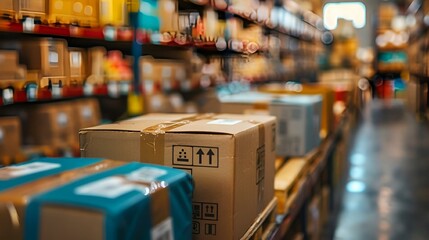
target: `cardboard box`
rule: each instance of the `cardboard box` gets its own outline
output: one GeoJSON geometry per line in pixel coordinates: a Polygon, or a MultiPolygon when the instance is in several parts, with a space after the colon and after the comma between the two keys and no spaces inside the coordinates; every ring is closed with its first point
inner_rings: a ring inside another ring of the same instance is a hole
{"type": "Polygon", "coordinates": [[[151,114],[146,116],[140,117],[136,120],[126,121],[84,129],[80,131],[80,140],[81,156],[86,157],[105,156],[114,159],[130,161],[139,161],[170,166],[188,171],[195,180],[195,192],[193,198],[193,227],[194,239],[239,239],[251,225],[260,212],[266,207],[273,197],[275,145],[275,118],[268,116],[252,116],[225,114],[192,115],[183,119],[183,114],[167,121],[161,119],[174,115],[151,114]]]}
{"type": "Polygon", "coordinates": [[[0,72],[1,74],[9,72],[13,72],[18,70],[18,52],[15,50],[0,50],[0,72]]]}
{"type": "Polygon", "coordinates": [[[277,214],[286,214],[288,210],[287,205],[289,198],[296,190],[296,186],[300,185],[297,184],[304,171],[307,164],[306,160],[301,158],[296,158],[292,159],[289,159],[280,169],[275,176],[275,182],[274,186],[275,190],[275,196],[277,197],[278,203],[277,214]]]}
{"type": "Polygon", "coordinates": [[[26,138],[24,139],[25,144],[34,145],[47,145],[56,148],[62,148],[71,146],[78,143],[78,132],[76,126],[76,119],[78,118],[75,114],[74,106],[66,102],[59,102],[57,103],[52,103],[36,105],[28,111],[28,120],[25,125],[24,129],[26,138]]]}
{"type": "Polygon", "coordinates": [[[322,100],[320,96],[306,95],[294,95],[274,94],[255,92],[246,92],[244,93],[226,96],[221,98],[221,111],[225,113],[248,113],[260,115],[263,114],[269,114],[277,117],[277,130],[276,135],[277,141],[276,154],[279,156],[303,156],[309,152],[320,144],[320,139],[319,135],[320,129],[321,108],[322,100]]]}
{"type": "Polygon", "coordinates": [[[320,144],[320,122],[322,106],[322,100],[320,96],[303,96],[286,97],[278,98],[272,101],[269,108],[270,114],[277,117],[277,124],[278,126],[276,134],[277,141],[276,152],[278,156],[303,156],[319,146],[320,144]]]}
{"type": "Polygon", "coordinates": [[[0,120],[0,157],[14,157],[20,152],[21,142],[21,125],[19,117],[2,117],[0,120]]]}
{"type": "Polygon", "coordinates": [[[0,235],[0,239],[16,240],[25,238],[51,240],[63,239],[67,240],[128,239],[191,239],[192,231],[191,217],[192,213],[192,204],[191,200],[193,185],[190,175],[185,172],[165,167],[139,163],[129,163],[98,159],[45,159],[41,158],[27,163],[0,169],[0,235]]]}
{"type": "Polygon", "coordinates": [[[89,98],[85,99],[79,99],[74,101],[71,105],[75,106],[74,107],[75,112],[74,114],[76,122],[76,132],[77,134],[80,129],[99,125],[101,122],[101,115],[99,103],[97,99],[93,98],[89,98]]]}
{"type": "Polygon", "coordinates": [[[276,85],[272,84],[274,85],[269,85],[259,88],[259,91],[270,93],[281,94],[289,94],[312,95],[321,95],[323,99],[322,100],[322,109],[320,122],[321,126],[320,137],[325,138],[333,130],[334,122],[333,108],[334,104],[334,93],[332,89],[328,87],[315,84],[296,84],[295,83],[296,87],[281,85],[276,85]]]}
{"type": "Polygon", "coordinates": [[[70,84],[73,85],[82,85],[83,83],[86,79],[88,74],[87,73],[87,64],[86,62],[88,58],[86,55],[86,53],[85,49],[79,48],[68,48],[69,60],[68,60],[70,72],[70,84]]]}

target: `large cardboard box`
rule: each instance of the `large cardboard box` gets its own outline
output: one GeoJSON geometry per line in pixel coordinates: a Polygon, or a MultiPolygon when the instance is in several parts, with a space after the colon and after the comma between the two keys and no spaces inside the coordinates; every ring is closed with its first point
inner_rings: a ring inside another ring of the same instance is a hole
{"type": "Polygon", "coordinates": [[[20,239],[69,240],[95,240],[110,239],[114,240],[131,239],[190,239],[192,235],[192,198],[193,183],[190,175],[178,170],[161,166],[139,163],[130,163],[99,159],[45,159],[41,158],[27,163],[0,169],[0,239],[16,240],[20,239]]]}
{"type": "Polygon", "coordinates": [[[21,128],[20,119],[17,117],[2,117],[0,120],[0,157],[14,157],[20,152],[21,142],[21,128]]]}
{"type": "Polygon", "coordinates": [[[80,99],[76,100],[71,104],[74,106],[75,114],[76,129],[77,129],[75,134],[77,134],[80,129],[93,126],[99,125],[101,122],[101,115],[99,103],[97,99],[95,98],[89,98],[85,99],[80,99]]]}
{"type": "Polygon", "coordinates": [[[277,117],[277,131],[276,152],[278,156],[303,156],[309,152],[320,144],[320,136],[319,138],[322,98],[318,95],[294,95],[274,94],[255,92],[247,92],[239,94],[231,95],[221,98],[221,111],[225,113],[268,114],[277,117]]]}
{"type": "Polygon", "coordinates": [[[25,127],[25,144],[34,145],[47,145],[56,148],[62,148],[77,144],[78,140],[78,132],[76,129],[76,120],[74,106],[66,102],[60,102],[56,103],[51,103],[36,105],[28,112],[28,118],[25,127]]]}
{"type": "Polygon", "coordinates": [[[315,84],[306,84],[282,85],[272,84],[274,85],[265,85],[259,88],[260,91],[270,93],[280,94],[284,94],[315,95],[321,95],[323,99],[322,101],[321,128],[320,135],[323,139],[333,130],[334,122],[333,105],[334,107],[334,91],[329,87],[321,85],[315,84]]]}
{"type": "Polygon", "coordinates": [[[321,97],[317,95],[313,96],[307,96],[301,95],[299,96],[277,98],[271,102],[269,109],[270,114],[277,117],[278,126],[277,131],[277,140],[276,153],[281,156],[303,156],[319,146],[320,144],[320,122],[322,107],[322,101],[321,97]]]}
{"type": "Polygon", "coordinates": [[[274,117],[266,116],[252,116],[225,114],[190,115],[184,118],[182,114],[173,119],[174,115],[152,114],[131,120],[84,129],[80,131],[80,140],[81,156],[86,157],[105,156],[114,159],[130,161],[139,161],[170,166],[187,171],[192,174],[195,181],[195,190],[193,198],[193,229],[194,239],[239,239],[251,225],[260,212],[267,206],[274,196],[274,179],[275,133],[276,123],[274,117]]]}

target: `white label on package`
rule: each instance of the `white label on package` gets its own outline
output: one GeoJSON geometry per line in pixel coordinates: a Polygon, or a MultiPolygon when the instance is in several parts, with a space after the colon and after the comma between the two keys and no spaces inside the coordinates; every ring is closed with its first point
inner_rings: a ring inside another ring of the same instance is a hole
{"type": "Polygon", "coordinates": [[[167,171],[161,169],[149,167],[143,167],[139,169],[134,171],[127,175],[127,178],[130,180],[142,182],[152,182],[156,180],[157,178],[167,174],[167,171]]]}
{"type": "Polygon", "coordinates": [[[58,64],[59,60],[59,54],[57,52],[53,51],[49,51],[49,63],[52,64],[58,64]]]}
{"type": "Polygon", "coordinates": [[[211,121],[206,124],[210,124],[225,125],[234,125],[239,123],[243,121],[240,120],[232,119],[218,119],[211,121]]]}
{"type": "Polygon", "coordinates": [[[151,239],[154,240],[173,240],[174,238],[172,228],[172,220],[171,218],[167,218],[167,219],[158,224],[154,227],[152,228],[151,233],[151,239]]]}
{"type": "Polygon", "coordinates": [[[121,177],[114,176],[106,178],[78,187],[74,192],[79,195],[83,195],[101,197],[113,199],[132,191],[140,191],[145,195],[149,194],[149,188],[143,185],[135,184],[130,183],[121,177]]]}
{"type": "Polygon", "coordinates": [[[9,178],[7,179],[19,177],[36,173],[53,169],[58,168],[62,165],[56,163],[38,162],[33,162],[31,163],[30,163],[18,166],[13,166],[7,167],[0,169],[0,179],[5,178],[9,178]]]}

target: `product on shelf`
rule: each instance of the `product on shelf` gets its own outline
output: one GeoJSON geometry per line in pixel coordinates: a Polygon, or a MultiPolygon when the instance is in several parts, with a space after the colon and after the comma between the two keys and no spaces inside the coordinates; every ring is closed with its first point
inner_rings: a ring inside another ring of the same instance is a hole
{"type": "Polygon", "coordinates": [[[100,4],[99,22],[101,26],[111,25],[121,27],[119,26],[124,26],[128,25],[129,20],[127,4],[127,0],[99,0],[100,4]]]}
{"type": "Polygon", "coordinates": [[[75,115],[74,106],[66,102],[59,102],[57,103],[52,103],[36,105],[28,111],[28,115],[24,130],[24,144],[31,145],[46,145],[55,148],[68,148],[77,145],[78,135],[76,128],[76,122],[79,117],[75,115]]]}
{"type": "Polygon", "coordinates": [[[46,38],[40,38],[36,39],[30,39],[17,42],[5,41],[0,41],[0,47],[6,49],[13,49],[19,51],[19,60],[21,64],[26,65],[29,73],[32,72],[38,76],[38,84],[40,88],[57,86],[60,87],[68,84],[68,77],[67,75],[69,71],[66,57],[67,55],[67,44],[66,40],[46,38]]]}
{"type": "Polygon", "coordinates": [[[308,95],[278,95],[256,92],[245,92],[245,93],[226,96],[221,98],[221,113],[228,113],[265,114],[269,114],[277,117],[276,148],[276,154],[279,156],[302,156],[319,146],[320,142],[319,131],[320,133],[320,119],[322,100],[320,96],[316,95],[312,96],[308,95]]]}
{"type": "Polygon", "coordinates": [[[98,26],[99,20],[99,1],[97,0],[75,1],[77,0],[49,0],[49,5],[47,8],[47,22],[51,24],[59,23],[64,24],[77,24],[81,26],[98,26]]]}
{"type": "Polygon", "coordinates": [[[102,47],[94,47],[88,49],[88,62],[87,60],[88,68],[88,77],[86,82],[90,84],[95,84],[95,85],[104,83],[104,59],[107,54],[106,48],[102,47]]]}
{"type": "Polygon", "coordinates": [[[0,169],[0,222],[2,226],[0,230],[0,238],[14,240],[28,238],[52,240],[58,239],[73,240],[77,239],[86,240],[103,239],[107,238],[120,240],[129,238],[152,239],[191,239],[192,229],[192,205],[191,200],[193,189],[193,183],[190,175],[182,171],[170,168],[140,163],[128,163],[102,159],[52,158],[40,158],[29,162],[0,169]]]}
{"type": "Polygon", "coordinates": [[[68,48],[69,60],[68,59],[70,71],[70,79],[69,81],[70,85],[75,85],[82,86],[87,77],[87,61],[86,50],[82,48],[70,48],[72,47],[68,48]]]}
{"type": "Polygon", "coordinates": [[[288,160],[280,169],[275,176],[275,182],[274,186],[275,190],[275,195],[278,201],[277,214],[286,214],[288,211],[288,204],[291,198],[293,198],[296,193],[297,189],[300,185],[300,180],[304,173],[305,167],[306,169],[307,164],[306,160],[301,158],[294,158],[288,160]]]}
{"type": "Polygon", "coordinates": [[[217,115],[208,114],[204,115],[175,115],[149,114],[138,118],[107,125],[84,129],[80,131],[80,145],[82,157],[107,156],[113,159],[117,159],[129,161],[139,161],[170,166],[188,171],[195,178],[195,192],[193,198],[194,239],[239,239],[251,225],[260,212],[266,207],[273,197],[275,141],[275,118],[268,116],[252,116],[223,114],[217,115]]]}
{"type": "Polygon", "coordinates": [[[19,117],[1,117],[0,120],[0,165],[8,165],[8,163],[3,162],[4,158],[8,159],[16,157],[20,153],[21,141],[21,125],[19,117]]]}
{"type": "Polygon", "coordinates": [[[262,92],[272,93],[277,94],[290,94],[297,95],[295,94],[312,95],[322,95],[322,107],[320,127],[321,128],[320,137],[324,138],[330,134],[333,130],[334,119],[333,112],[334,98],[334,94],[332,89],[328,87],[316,84],[293,84],[279,85],[281,84],[274,84],[261,86],[258,90],[262,92]]]}
{"type": "Polygon", "coordinates": [[[19,59],[18,52],[15,50],[0,50],[0,81],[9,80],[25,80],[26,78],[26,70],[25,66],[21,65],[19,65],[19,59]]]}
{"type": "Polygon", "coordinates": [[[101,122],[101,116],[100,107],[97,99],[93,98],[89,98],[87,99],[79,99],[72,102],[69,104],[72,104],[74,108],[74,115],[76,119],[77,117],[76,126],[76,130],[75,135],[80,129],[93,126],[99,125],[101,122]]]}

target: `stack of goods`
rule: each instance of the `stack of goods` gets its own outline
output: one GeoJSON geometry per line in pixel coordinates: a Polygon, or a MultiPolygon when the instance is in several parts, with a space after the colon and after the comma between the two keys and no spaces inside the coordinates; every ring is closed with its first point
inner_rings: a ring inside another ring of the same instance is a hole
{"type": "Polygon", "coordinates": [[[267,207],[274,197],[274,186],[275,131],[276,125],[275,118],[270,116],[261,116],[222,114],[216,115],[150,114],[132,119],[111,124],[84,129],[80,131],[80,148],[82,157],[106,157],[120,160],[145,162],[169,166],[189,172],[195,180],[195,192],[193,198],[193,229],[194,239],[240,239],[251,226],[257,217],[267,207]]]}
{"type": "Polygon", "coordinates": [[[119,239],[191,239],[192,229],[192,209],[191,200],[193,188],[193,183],[190,175],[185,172],[165,167],[139,163],[130,163],[99,159],[53,159],[41,158],[29,162],[0,169],[0,239],[18,240],[23,239],[45,239],[49,240],[60,239],[72,240],[79,239],[119,239]]]}

